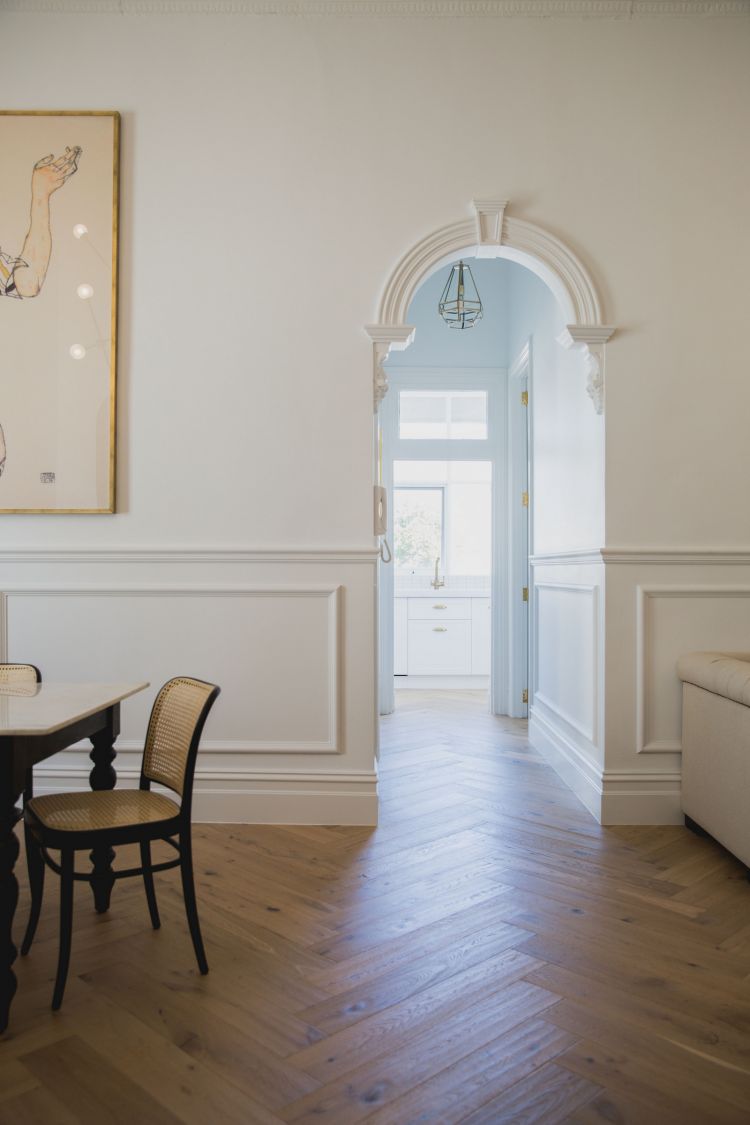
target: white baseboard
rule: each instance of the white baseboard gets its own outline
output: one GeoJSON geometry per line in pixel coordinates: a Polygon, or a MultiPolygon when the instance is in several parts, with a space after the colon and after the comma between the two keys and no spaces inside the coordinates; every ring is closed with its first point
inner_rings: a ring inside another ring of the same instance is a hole
{"type": "Polygon", "coordinates": [[[684,823],[684,815],[681,806],[680,775],[678,770],[655,771],[606,770],[601,774],[596,765],[587,759],[551,717],[532,706],[529,721],[529,740],[545,757],[599,823],[606,826],[623,825],[671,825],[684,823]]]}
{"type": "Polygon", "coordinates": [[[606,770],[603,779],[602,810],[601,823],[607,825],[671,825],[684,823],[684,815],[681,805],[680,771],[612,771],[606,770]]]}
{"type": "MultiPolygon", "coordinates": [[[[201,823],[376,826],[378,818],[377,774],[373,771],[231,771],[196,771],[193,799],[193,822],[201,823]]],[[[34,771],[34,790],[36,795],[88,789],[88,770],[84,768],[58,770],[37,766],[34,771]]],[[[139,776],[138,770],[118,768],[118,788],[136,788],[139,776]]]]}
{"type": "Polygon", "coordinates": [[[553,721],[551,717],[543,716],[538,708],[532,705],[529,710],[529,725],[528,734],[529,740],[536,749],[540,750],[550,764],[598,822],[602,824],[602,790],[597,771],[594,765],[588,761],[572,741],[553,721]]]}
{"type": "Polygon", "coordinates": [[[394,677],[394,690],[489,690],[489,677],[476,675],[439,676],[435,675],[416,675],[406,676],[400,675],[394,677]]]}

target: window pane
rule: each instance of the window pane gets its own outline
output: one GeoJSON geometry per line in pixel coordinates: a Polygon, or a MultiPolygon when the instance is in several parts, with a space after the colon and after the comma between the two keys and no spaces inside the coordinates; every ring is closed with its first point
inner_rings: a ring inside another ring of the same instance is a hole
{"type": "Polygon", "coordinates": [[[399,396],[399,438],[404,439],[487,439],[487,393],[483,391],[400,391],[399,396]]]}
{"type": "Polygon", "coordinates": [[[393,520],[395,565],[397,570],[409,573],[428,573],[434,566],[435,560],[442,552],[443,488],[394,488],[393,496],[394,504],[393,520]]]}
{"type": "Polygon", "coordinates": [[[488,461],[410,461],[398,460],[393,462],[394,478],[394,530],[396,571],[418,574],[432,573],[436,557],[441,556],[440,572],[450,578],[488,578],[491,573],[492,557],[492,464],[488,461]],[[438,511],[443,515],[443,526],[440,530],[438,511]],[[431,535],[426,534],[426,526],[431,526],[431,535]]]}

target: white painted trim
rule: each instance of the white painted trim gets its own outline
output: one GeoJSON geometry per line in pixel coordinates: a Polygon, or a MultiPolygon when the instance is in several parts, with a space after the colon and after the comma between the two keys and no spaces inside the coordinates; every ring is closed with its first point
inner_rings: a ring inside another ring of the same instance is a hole
{"type": "Polygon", "coordinates": [[[652,547],[630,548],[607,547],[600,550],[601,561],[609,565],[619,564],[720,565],[750,565],[750,548],[658,548],[652,547]]]}
{"type": "Polygon", "coordinates": [[[534,660],[531,667],[532,677],[530,700],[534,703],[540,702],[552,713],[580,735],[596,750],[600,745],[600,717],[603,712],[603,700],[601,696],[600,660],[601,641],[600,603],[599,594],[600,588],[598,584],[541,581],[535,582],[533,587],[534,621],[536,631],[539,620],[539,590],[544,589],[561,590],[570,593],[587,594],[591,597],[592,659],[593,675],[591,729],[587,730],[578,722],[540,693],[538,688],[539,678],[538,654],[540,645],[538,635],[534,639],[534,660]]]}
{"type": "Polygon", "coordinates": [[[509,380],[514,380],[527,377],[531,362],[532,340],[530,337],[527,342],[522,348],[508,370],[508,376],[509,380]]]}
{"type": "Polygon", "coordinates": [[[220,585],[202,584],[140,585],[112,584],[105,586],[77,585],[40,585],[4,586],[0,591],[0,661],[8,660],[8,602],[12,597],[154,597],[163,598],[186,597],[325,597],[328,601],[328,635],[327,639],[329,691],[328,700],[328,723],[329,737],[325,740],[263,740],[235,743],[232,752],[264,753],[341,754],[345,749],[343,735],[343,667],[341,625],[342,586],[334,584],[277,585],[220,585]]]}
{"type": "Polygon", "coordinates": [[[87,547],[72,549],[42,548],[21,546],[13,548],[0,548],[0,563],[19,563],[23,564],[42,563],[149,563],[153,562],[175,564],[204,563],[360,563],[375,565],[380,551],[376,547],[358,548],[283,548],[251,549],[240,547],[219,547],[215,548],[140,546],[124,548],[118,547],[109,548],[87,547]]]}
{"type": "Polygon", "coordinates": [[[688,585],[657,585],[637,584],[636,589],[636,635],[635,658],[636,693],[636,753],[641,754],[682,753],[682,743],[678,740],[648,740],[648,720],[646,702],[648,690],[649,663],[648,640],[648,604],[651,598],[679,597],[683,598],[724,597],[750,597],[750,585],[718,585],[714,584],[688,585]]]}
{"type": "Polygon", "coordinates": [[[0,11],[12,12],[133,16],[164,15],[211,15],[312,18],[335,17],[464,19],[473,18],[574,19],[632,20],[639,18],[677,17],[743,17],[749,14],[745,0],[0,0],[0,11]]]}
{"type": "Polygon", "coordinates": [[[597,821],[601,822],[601,803],[602,793],[600,774],[575,744],[554,721],[552,717],[543,713],[533,702],[529,709],[529,740],[544,756],[563,780],[597,821]]]}
{"type": "Polygon", "coordinates": [[[643,548],[601,547],[561,552],[539,552],[530,557],[531,566],[598,563],[609,565],[741,565],[750,566],[750,548],[643,548]]]}
{"type": "Polygon", "coordinates": [[[602,779],[602,807],[601,823],[607,825],[651,825],[684,824],[684,817],[681,802],[681,772],[674,770],[605,770],[602,779]]]}
{"type": "Polygon", "coordinates": [[[443,676],[416,675],[394,676],[394,691],[409,690],[455,690],[489,691],[490,679],[488,675],[469,675],[443,676]]]}
{"type": "MultiPolygon", "coordinates": [[[[377,773],[373,771],[322,771],[214,770],[199,767],[196,771],[193,801],[193,821],[207,823],[342,825],[374,826],[378,822],[377,773]]],[[[34,770],[36,794],[88,789],[88,769],[81,767],[64,770],[38,766],[34,770]]],[[[136,788],[141,770],[132,767],[120,768],[116,759],[114,764],[118,775],[118,787],[136,788]]]]}
{"type": "Polygon", "coordinates": [[[385,340],[392,327],[399,327],[403,333],[406,329],[406,315],[414,294],[428,277],[457,256],[501,257],[518,262],[535,272],[553,291],[564,309],[568,321],[575,326],[601,326],[601,303],[592,279],[581,261],[555,236],[532,223],[511,217],[504,211],[501,243],[483,243],[478,240],[477,217],[462,220],[441,228],[425,237],[408,251],[394,269],[381,297],[378,312],[378,326],[385,340]]]}
{"type": "Polygon", "coordinates": [[[682,824],[684,820],[681,804],[680,773],[676,770],[605,770],[601,772],[590,763],[566,734],[551,718],[532,705],[530,712],[529,740],[546,758],[562,779],[602,825],[639,825],[682,824]]]}
{"type": "Polygon", "coordinates": [[[574,550],[562,552],[537,553],[530,556],[529,561],[531,566],[564,565],[576,565],[599,564],[603,562],[601,549],[596,548],[588,549],[574,550]]]}
{"type": "Polygon", "coordinates": [[[519,263],[539,277],[549,288],[564,311],[567,325],[558,342],[583,352],[588,379],[587,388],[597,413],[603,413],[604,391],[605,345],[615,331],[614,326],[602,325],[602,306],[594,283],[582,262],[561,240],[537,225],[506,215],[507,201],[498,199],[474,199],[474,218],[451,224],[429,234],[408,251],[394,269],[381,297],[377,323],[365,326],[365,331],[373,343],[373,397],[376,412],[388,390],[388,374],[384,365],[391,350],[403,350],[413,341],[415,329],[405,323],[411,301],[418,289],[429,276],[458,257],[502,258],[519,263]]]}

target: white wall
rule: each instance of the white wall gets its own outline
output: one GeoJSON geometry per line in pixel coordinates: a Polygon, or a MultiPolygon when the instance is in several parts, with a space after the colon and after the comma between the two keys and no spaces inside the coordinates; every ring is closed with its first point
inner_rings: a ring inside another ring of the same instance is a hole
{"type": "MultiPolygon", "coordinates": [[[[750,527],[727,482],[745,480],[750,392],[745,329],[750,228],[745,220],[750,159],[743,135],[750,90],[748,21],[740,17],[597,19],[316,18],[186,15],[24,14],[1,12],[5,107],[119,108],[123,114],[119,511],[114,517],[2,517],[0,589],[33,582],[44,587],[198,583],[319,583],[344,587],[343,713],[349,734],[336,770],[371,769],[374,743],[372,562],[349,564],[347,552],[371,550],[371,347],[360,327],[374,319],[378,294],[395,263],[422,235],[464,215],[471,197],[499,191],[513,212],[561,235],[581,256],[604,292],[606,320],[619,328],[608,348],[606,381],[607,546],[661,551],[662,575],[672,566],[670,550],[722,546],[750,554],[750,527]],[[218,561],[210,552],[231,545],[250,552],[238,565],[218,561]],[[197,561],[158,553],[176,547],[209,551],[197,561]],[[93,562],[95,550],[120,551],[114,561],[93,562]],[[264,547],[280,553],[276,564],[253,554],[264,547]],[[359,666],[370,687],[353,688],[359,666]],[[326,562],[307,561],[317,548],[326,562]]],[[[273,725],[273,711],[256,713],[224,694],[217,709],[213,739],[253,741],[273,725]]],[[[603,545],[592,524],[581,524],[573,496],[557,495],[567,517],[540,535],[536,550],[603,545]]],[[[613,715],[630,700],[637,677],[635,649],[623,648],[607,665],[607,708],[613,715]]],[[[166,632],[152,664],[131,644],[133,674],[183,670],[179,644],[166,632]]],[[[114,644],[75,667],[82,674],[111,674],[119,617],[109,607],[96,628],[109,632],[114,644]]],[[[14,658],[42,640],[10,598],[8,641],[14,658]]],[[[278,754],[275,769],[308,774],[331,768],[328,756],[278,754]]],[[[318,732],[317,692],[291,700],[311,740],[318,732]]],[[[70,641],[50,628],[40,663],[59,668],[70,641]]],[[[615,619],[633,623],[636,615],[635,567],[615,619]]],[[[578,475],[588,514],[596,509],[597,474],[587,481],[582,460],[578,475]]],[[[295,621],[278,603],[278,636],[295,645],[295,621]]],[[[632,736],[620,730],[618,761],[638,762],[632,736]]],[[[328,633],[310,622],[321,662],[328,658],[328,633]]],[[[226,676],[243,651],[231,651],[215,667],[226,676]]],[[[77,632],[83,653],[96,630],[89,620],[77,632]]],[[[130,637],[149,629],[149,614],[137,612],[130,637]]],[[[67,621],[58,601],[49,621],[67,621]]],[[[253,770],[241,754],[235,773],[253,770]]],[[[714,581],[731,585],[730,566],[714,581]]],[[[699,627],[683,643],[703,642],[699,627]]]]}

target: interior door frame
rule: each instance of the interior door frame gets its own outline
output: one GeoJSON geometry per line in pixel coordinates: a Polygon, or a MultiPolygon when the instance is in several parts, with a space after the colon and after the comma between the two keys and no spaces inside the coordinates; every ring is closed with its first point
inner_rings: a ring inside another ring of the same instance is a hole
{"type": "MultiPolygon", "coordinates": [[[[382,438],[382,482],[389,494],[387,539],[393,546],[393,460],[420,460],[490,461],[492,465],[492,565],[491,596],[492,600],[490,698],[490,711],[495,714],[508,714],[509,696],[509,651],[502,639],[507,636],[506,619],[510,573],[508,554],[503,549],[508,527],[507,398],[507,370],[503,367],[424,367],[389,364],[387,368],[391,391],[380,405],[380,423],[382,438]],[[399,390],[483,390],[488,394],[488,438],[459,440],[399,439],[398,434],[399,390]]],[[[394,565],[381,562],[379,566],[379,713],[390,714],[395,707],[394,672],[394,565]]]]}

